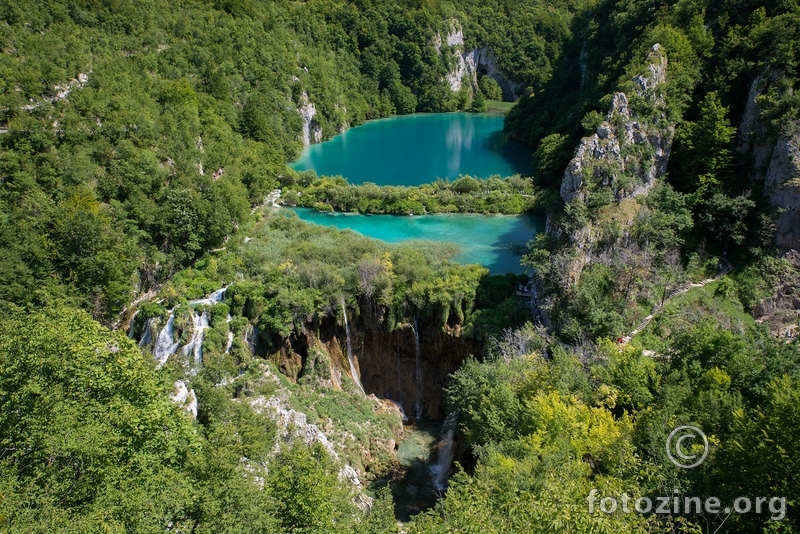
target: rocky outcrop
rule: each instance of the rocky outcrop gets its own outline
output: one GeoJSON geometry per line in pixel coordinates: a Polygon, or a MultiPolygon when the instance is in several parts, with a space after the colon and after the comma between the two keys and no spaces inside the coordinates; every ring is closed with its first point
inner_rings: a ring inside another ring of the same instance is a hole
{"type": "Polygon", "coordinates": [[[312,143],[321,143],[323,134],[321,127],[315,119],[317,112],[315,105],[309,99],[308,93],[303,91],[300,97],[297,110],[303,118],[302,135],[303,144],[307,146],[312,143]]]}
{"type": "Polygon", "coordinates": [[[485,75],[495,79],[503,91],[503,101],[515,101],[519,96],[521,88],[520,84],[508,78],[497,65],[497,59],[491,47],[482,47],[469,50],[465,50],[463,31],[457,21],[451,21],[451,31],[442,39],[438,33],[434,40],[434,45],[438,52],[442,53],[443,43],[449,47],[455,67],[444,77],[453,92],[461,91],[464,83],[469,83],[474,94],[478,87],[478,78],[485,75]]]}
{"type": "Polygon", "coordinates": [[[317,425],[308,423],[306,414],[292,409],[288,406],[288,400],[282,396],[276,396],[269,398],[261,396],[251,399],[250,404],[255,412],[267,414],[278,426],[278,442],[276,442],[274,452],[280,452],[281,442],[289,443],[298,440],[307,446],[319,443],[334,460],[339,460],[339,456],[334,447],[326,435],[317,425]]]}
{"type": "Polygon", "coordinates": [[[566,204],[577,198],[585,200],[587,189],[594,187],[610,187],[617,202],[647,193],[653,186],[658,178],[665,173],[675,130],[673,125],[667,122],[663,109],[664,104],[661,89],[667,78],[667,59],[660,46],[655,44],[650,55],[650,63],[647,73],[633,78],[634,91],[656,109],[656,120],[640,117],[630,109],[628,98],[624,92],[614,94],[610,111],[592,136],[583,138],[563,177],[560,194],[566,204]]]}
{"type": "MultiPolygon", "coordinates": [[[[751,83],[739,129],[739,136],[736,151],[742,154],[748,154],[748,170],[750,178],[764,182],[764,193],[773,209],[773,222],[775,226],[774,243],[783,250],[800,249],[800,133],[784,134],[775,139],[775,135],[770,136],[769,130],[761,119],[757,98],[772,84],[779,81],[779,75],[765,71],[751,83]]],[[[784,132],[797,131],[797,128],[786,128],[784,132]]]]}
{"type": "Polygon", "coordinates": [[[764,193],[768,198],[774,210],[773,220],[776,228],[775,243],[783,249],[793,249],[800,250],[800,134],[796,134],[789,137],[783,135],[776,143],[764,181],[764,193]]]}
{"type": "Polygon", "coordinates": [[[752,313],[757,322],[767,324],[773,334],[784,339],[792,339],[798,337],[798,321],[800,321],[800,253],[795,250],[791,250],[782,257],[786,262],[785,267],[779,276],[780,281],[773,294],[767,298],[761,300],[754,308],[752,313]]]}

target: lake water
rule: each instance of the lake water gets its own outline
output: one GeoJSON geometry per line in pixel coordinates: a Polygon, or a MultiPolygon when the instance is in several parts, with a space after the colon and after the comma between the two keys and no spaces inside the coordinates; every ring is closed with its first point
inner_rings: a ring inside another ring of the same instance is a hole
{"type": "Polygon", "coordinates": [[[488,267],[493,274],[521,273],[525,270],[520,264],[520,257],[508,250],[509,245],[524,245],[538,232],[543,230],[543,220],[537,217],[519,216],[456,214],[437,214],[418,216],[368,215],[318,212],[309,208],[295,208],[301,219],[312,223],[344,229],[348,228],[361,234],[391,243],[396,243],[411,239],[419,239],[455,243],[461,248],[461,255],[454,259],[462,264],[478,263],[488,267]]]}
{"type": "MultiPolygon", "coordinates": [[[[418,185],[434,181],[438,178],[455,178],[462,173],[485,179],[496,173],[504,177],[517,173],[531,174],[531,150],[520,144],[506,140],[503,131],[504,116],[490,114],[448,113],[444,114],[419,114],[372,121],[351,129],[327,142],[307,147],[299,160],[292,165],[296,170],[314,169],[319,175],[342,175],[352,184],[371,182],[381,185],[418,185]]],[[[295,209],[301,219],[312,223],[351,229],[364,235],[392,243],[415,239],[454,243],[463,251],[455,260],[461,263],[478,263],[487,267],[495,274],[523,272],[519,257],[509,250],[509,245],[524,245],[545,226],[543,219],[524,216],[490,216],[466,214],[449,214],[416,216],[366,215],[316,212],[310,209],[295,209]]]]}
{"type": "Polygon", "coordinates": [[[503,133],[504,116],[491,114],[446,113],[442,114],[416,114],[372,121],[348,130],[328,141],[307,147],[298,161],[291,165],[296,170],[314,170],[320,175],[342,175],[352,184],[371,182],[381,185],[418,185],[432,182],[439,178],[456,178],[462,173],[485,179],[496,173],[504,177],[517,173],[530,175],[532,154],[529,148],[515,141],[506,139],[503,133]]]}

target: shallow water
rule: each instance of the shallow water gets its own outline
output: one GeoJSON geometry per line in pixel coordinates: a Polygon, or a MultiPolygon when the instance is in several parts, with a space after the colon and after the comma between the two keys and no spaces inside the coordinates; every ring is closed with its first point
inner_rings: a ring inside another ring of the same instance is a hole
{"type": "Polygon", "coordinates": [[[308,208],[294,208],[301,219],[313,223],[343,229],[347,228],[366,236],[392,243],[415,239],[454,243],[460,247],[461,253],[455,260],[464,264],[477,263],[488,267],[493,274],[523,273],[524,269],[519,262],[521,258],[510,250],[511,245],[525,245],[537,233],[543,230],[544,222],[541,217],[521,216],[459,214],[436,214],[420,216],[373,215],[333,213],[324,213],[308,208]]]}

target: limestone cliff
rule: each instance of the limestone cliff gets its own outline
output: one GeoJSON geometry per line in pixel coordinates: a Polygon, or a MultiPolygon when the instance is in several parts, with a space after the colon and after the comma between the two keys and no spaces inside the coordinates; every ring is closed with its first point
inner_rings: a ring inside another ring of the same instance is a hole
{"type": "Polygon", "coordinates": [[[309,99],[308,92],[302,91],[299,101],[297,109],[303,119],[302,134],[303,145],[307,146],[313,143],[321,143],[323,135],[322,130],[315,118],[317,114],[316,106],[309,99]]]}
{"type": "MultiPolygon", "coordinates": [[[[390,330],[384,321],[374,315],[369,306],[364,305],[351,325],[351,346],[356,370],[366,393],[393,401],[408,417],[413,417],[418,403],[421,416],[428,419],[442,419],[447,415],[444,404],[444,389],[450,376],[469,356],[481,354],[481,344],[471,338],[459,336],[458,327],[442,327],[422,320],[400,324],[390,330]]],[[[323,377],[331,387],[356,390],[346,384],[352,384],[350,367],[343,348],[348,345],[344,328],[334,317],[324,319],[317,331],[309,330],[284,341],[276,357],[281,373],[295,381],[313,372],[320,364],[330,370],[323,377]],[[320,359],[319,349],[324,349],[325,357],[320,359]]]]}
{"type": "Polygon", "coordinates": [[[665,173],[675,130],[673,125],[667,122],[663,109],[664,104],[661,89],[666,80],[667,59],[660,46],[655,45],[650,56],[651,63],[645,75],[636,76],[633,80],[636,94],[655,109],[655,117],[641,117],[630,108],[628,96],[621,92],[614,94],[610,110],[593,135],[583,138],[563,177],[560,192],[565,204],[579,198],[584,201],[589,190],[599,187],[611,188],[616,202],[647,193],[653,186],[658,178],[665,173]]]}
{"type": "Polygon", "coordinates": [[[780,248],[800,250],[800,133],[789,136],[782,136],[776,143],[765,178],[765,193],[774,209],[774,222],[776,226],[775,242],[780,248]]]}
{"type": "Polygon", "coordinates": [[[773,209],[773,221],[775,225],[775,244],[785,250],[800,250],[800,132],[792,125],[787,125],[782,134],[775,139],[770,133],[763,121],[757,99],[771,83],[777,82],[780,76],[774,73],[765,72],[751,83],[744,112],[740,124],[737,152],[749,155],[749,174],[752,179],[763,182],[765,195],[773,209]]]}
{"type": "Polygon", "coordinates": [[[661,47],[656,43],[649,54],[649,64],[644,74],[633,77],[628,92],[618,92],[613,95],[609,111],[592,135],[582,139],[562,178],[560,194],[568,209],[548,214],[547,233],[559,240],[566,236],[567,246],[552,258],[554,271],[558,273],[556,284],[564,295],[579,282],[585,266],[594,259],[613,257],[612,251],[624,248],[629,244],[631,227],[639,214],[647,209],[642,200],[666,171],[675,130],[674,125],[667,119],[663,90],[667,75],[667,58],[661,47]]]}
{"type": "Polygon", "coordinates": [[[502,89],[504,101],[515,101],[519,96],[521,85],[507,77],[497,65],[497,59],[491,47],[487,46],[466,50],[462,27],[455,21],[451,21],[451,31],[443,38],[438,34],[434,40],[434,45],[439,53],[443,53],[443,45],[449,46],[449,52],[452,56],[453,68],[445,77],[452,91],[456,92],[461,90],[464,83],[468,83],[473,93],[478,90],[478,80],[480,76],[488,76],[494,79],[502,89]]]}

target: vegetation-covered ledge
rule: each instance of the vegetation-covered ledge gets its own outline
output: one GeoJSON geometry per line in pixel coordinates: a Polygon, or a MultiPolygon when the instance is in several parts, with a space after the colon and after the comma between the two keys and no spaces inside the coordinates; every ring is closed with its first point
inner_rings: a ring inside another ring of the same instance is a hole
{"type": "Polygon", "coordinates": [[[300,173],[291,172],[279,179],[283,189],[280,201],[283,205],[295,207],[307,207],[323,211],[358,212],[368,214],[389,214],[408,215],[434,213],[464,213],[509,214],[533,213],[544,214],[553,203],[559,201],[557,194],[535,187],[533,178],[518,175],[502,178],[498,175],[483,179],[463,175],[453,181],[439,179],[435,182],[418,186],[381,186],[371,183],[360,185],[349,184],[342,176],[318,177],[314,171],[305,171],[300,173]]]}

